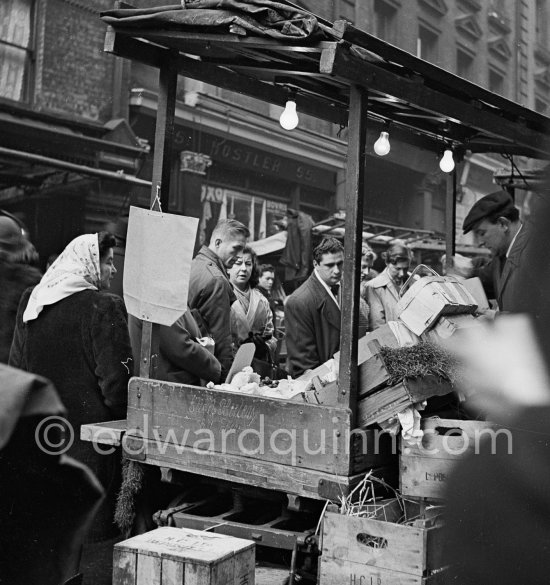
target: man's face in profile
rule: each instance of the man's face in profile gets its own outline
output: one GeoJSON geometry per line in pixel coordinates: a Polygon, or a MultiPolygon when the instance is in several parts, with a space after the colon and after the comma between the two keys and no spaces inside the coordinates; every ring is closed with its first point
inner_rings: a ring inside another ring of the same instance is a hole
{"type": "Polygon", "coordinates": [[[246,245],[246,239],[244,235],[236,234],[227,237],[226,239],[220,239],[216,240],[216,252],[221,261],[227,268],[231,268],[246,245]]]}

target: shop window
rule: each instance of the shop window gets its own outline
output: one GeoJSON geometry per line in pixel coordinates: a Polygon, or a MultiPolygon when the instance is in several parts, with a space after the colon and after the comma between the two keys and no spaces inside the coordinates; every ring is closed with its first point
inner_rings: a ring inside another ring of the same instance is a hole
{"type": "Polygon", "coordinates": [[[397,10],[382,0],[375,0],[374,8],[375,22],[375,35],[380,38],[392,44],[396,44],[396,36],[397,10]]]}
{"type": "Polygon", "coordinates": [[[201,204],[202,208],[199,226],[199,238],[201,244],[209,241],[211,233],[218,220],[223,218],[236,219],[248,227],[251,233],[251,240],[257,240],[274,234],[279,231],[276,222],[286,215],[287,207],[286,203],[275,201],[234,190],[205,183],[201,190],[201,204]]]}
{"type": "Polygon", "coordinates": [[[456,74],[463,78],[471,79],[473,71],[473,65],[474,61],[473,57],[469,54],[459,49],[457,50],[456,65],[456,74]]]}
{"type": "Polygon", "coordinates": [[[33,58],[32,46],[33,42],[33,0],[0,0],[0,98],[4,98],[17,101],[28,101],[30,94],[33,58]]]}
{"type": "Polygon", "coordinates": [[[430,62],[436,63],[438,59],[438,35],[432,31],[420,25],[419,27],[417,41],[417,57],[430,62]]]}

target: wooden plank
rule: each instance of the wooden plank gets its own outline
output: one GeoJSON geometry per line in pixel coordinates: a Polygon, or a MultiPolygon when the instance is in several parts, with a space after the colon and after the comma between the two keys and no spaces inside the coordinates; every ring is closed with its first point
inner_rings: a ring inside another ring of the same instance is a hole
{"type": "Polygon", "coordinates": [[[456,464],[458,460],[444,459],[433,459],[408,455],[400,455],[400,489],[403,496],[436,499],[444,499],[445,497],[449,475],[456,464]]]}
{"type": "Polygon", "coordinates": [[[337,475],[333,472],[329,473],[306,469],[290,465],[285,465],[259,460],[252,460],[244,457],[205,451],[201,452],[188,447],[176,446],[172,444],[163,445],[161,450],[155,441],[126,436],[123,443],[126,447],[125,456],[150,465],[178,470],[237,483],[265,488],[318,499],[326,499],[322,490],[323,483],[338,482],[339,488],[335,498],[349,493],[350,485],[354,485],[362,475],[349,477],[337,475]]]}
{"type": "Polygon", "coordinates": [[[368,395],[360,400],[358,407],[358,415],[357,426],[363,428],[373,424],[381,422],[396,416],[396,413],[403,410],[412,404],[408,393],[403,383],[387,388],[368,395]]]}
{"type": "Polygon", "coordinates": [[[158,356],[159,348],[159,325],[148,321],[143,321],[141,336],[141,348],[139,368],[139,376],[146,378],[156,378],[157,361],[156,356],[158,356]]]}
{"type": "Polygon", "coordinates": [[[152,556],[138,553],[137,557],[136,580],[136,585],[161,585],[161,565],[162,561],[160,556],[152,556]]]}
{"type": "Polygon", "coordinates": [[[359,370],[359,392],[358,399],[360,400],[369,394],[387,385],[390,376],[386,368],[384,360],[380,354],[381,345],[377,339],[372,339],[367,344],[369,351],[373,354],[370,358],[360,365],[359,370]]]}
{"type": "Polygon", "coordinates": [[[358,366],[358,328],[360,289],[359,271],[357,269],[361,255],[363,223],[363,207],[365,187],[367,118],[368,114],[367,93],[363,87],[351,86],[350,93],[348,152],[346,175],[346,209],[343,290],[341,306],[341,329],[339,375],[340,394],[338,396],[338,404],[349,408],[351,412],[351,425],[354,429],[357,416],[358,366]]]}
{"type": "Polygon", "coordinates": [[[80,440],[92,442],[100,444],[115,446],[120,446],[122,438],[126,431],[126,419],[122,420],[100,423],[96,423],[81,425],[80,430],[80,440]]]}
{"type": "Polygon", "coordinates": [[[472,105],[450,95],[427,87],[418,80],[406,78],[374,64],[353,56],[344,47],[336,46],[324,50],[321,57],[320,72],[334,75],[346,80],[359,80],[372,91],[397,98],[414,105],[420,110],[447,117],[453,122],[468,126],[480,132],[498,137],[528,148],[534,157],[547,157],[550,152],[550,138],[546,136],[542,127],[539,132],[519,123],[508,120],[501,116],[493,109],[472,105]]]}
{"type": "Polygon", "coordinates": [[[451,173],[447,175],[446,186],[445,217],[446,239],[446,267],[448,272],[452,268],[453,260],[456,250],[456,212],[457,190],[457,169],[455,162],[455,167],[451,173]]]}
{"type": "Polygon", "coordinates": [[[182,563],[172,559],[162,559],[161,574],[162,578],[161,585],[185,585],[184,576],[185,578],[185,565],[182,563]]]}
{"type": "Polygon", "coordinates": [[[389,570],[335,558],[322,556],[319,571],[319,585],[446,585],[445,571],[426,577],[422,577],[397,571],[389,570]]]}
{"type": "MultiPolygon", "coordinates": [[[[114,27],[117,34],[160,41],[167,47],[172,47],[176,42],[181,41],[189,45],[202,47],[204,51],[209,51],[208,47],[214,47],[218,46],[226,51],[228,47],[232,49],[244,46],[258,51],[264,49],[280,52],[301,53],[319,53],[325,48],[331,45],[335,41],[308,41],[302,38],[287,38],[280,40],[267,37],[253,36],[241,36],[233,34],[223,34],[196,32],[191,30],[164,30],[157,28],[146,28],[114,27]]],[[[185,52],[193,52],[189,50],[185,52]]]]}
{"type": "MultiPolygon", "coordinates": [[[[275,86],[235,72],[228,69],[180,55],[176,59],[178,74],[194,79],[280,106],[284,106],[288,98],[288,93],[284,87],[275,86]]],[[[154,46],[145,42],[116,33],[108,31],[105,42],[105,51],[123,57],[140,62],[153,67],[158,67],[169,57],[170,53],[168,49],[154,46]]],[[[345,123],[347,119],[347,105],[332,103],[315,96],[302,96],[298,95],[296,99],[299,111],[324,120],[339,124],[345,123]]]]}
{"type": "Polygon", "coordinates": [[[234,578],[231,585],[254,585],[255,581],[255,548],[251,548],[250,550],[244,551],[237,555],[235,555],[234,562],[234,578]]]}
{"type": "Polygon", "coordinates": [[[291,464],[310,469],[348,476],[350,455],[349,446],[350,412],[346,409],[287,401],[132,377],[129,384],[128,399],[128,435],[148,438],[157,442],[160,449],[169,444],[240,456],[248,460],[258,459],[283,464],[291,464]]]}
{"type": "Polygon", "coordinates": [[[151,208],[159,210],[155,205],[160,195],[160,202],[163,211],[169,212],[169,198],[170,180],[172,165],[172,149],[174,133],[174,124],[177,82],[178,73],[176,63],[177,53],[170,52],[165,62],[161,64],[159,75],[159,91],[154,144],[154,155],[152,175],[152,188],[150,202],[151,208]]]}
{"type": "Polygon", "coordinates": [[[136,585],[136,577],[137,557],[136,553],[132,551],[120,550],[115,547],[113,551],[113,585],[136,585]]]}

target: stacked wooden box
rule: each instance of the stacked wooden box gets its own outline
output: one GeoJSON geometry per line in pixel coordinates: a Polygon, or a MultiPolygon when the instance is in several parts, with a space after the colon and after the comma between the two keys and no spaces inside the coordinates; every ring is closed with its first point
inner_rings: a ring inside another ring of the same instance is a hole
{"type": "Polygon", "coordinates": [[[162,527],[129,539],[114,546],[113,569],[113,585],[255,585],[255,542],[218,534],[180,528],[162,527]]]}
{"type": "Polygon", "coordinates": [[[319,585],[438,585],[442,583],[443,565],[441,532],[443,526],[441,516],[423,513],[421,506],[412,502],[399,502],[395,499],[376,504],[377,511],[371,513],[373,506],[367,506],[368,517],[349,516],[327,511],[323,519],[322,548],[319,571],[319,585]],[[417,518],[407,523],[398,523],[404,513],[409,518],[417,518]],[[405,505],[405,512],[400,506],[405,505]]]}
{"type": "Polygon", "coordinates": [[[432,499],[444,499],[449,476],[457,461],[476,451],[482,438],[492,435],[498,441],[498,426],[492,423],[481,421],[442,419],[438,417],[433,417],[422,419],[421,424],[424,435],[421,443],[417,445],[401,445],[399,478],[400,476],[400,491],[403,496],[432,499]]]}

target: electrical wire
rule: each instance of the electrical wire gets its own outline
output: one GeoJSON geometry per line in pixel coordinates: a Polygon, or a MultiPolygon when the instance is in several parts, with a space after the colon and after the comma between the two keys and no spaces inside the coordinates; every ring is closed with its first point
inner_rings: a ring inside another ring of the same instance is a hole
{"type": "Polygon", "coordinates": [[[518,175],[526,186],[527,190],[532,191],[536,191],[531,186],[515,163],[512,155],[504,153],[505,154],[501,154],[501,156],[510,162],[512,169],[512,175],[514,170],[516,171],[518,175]]]}

